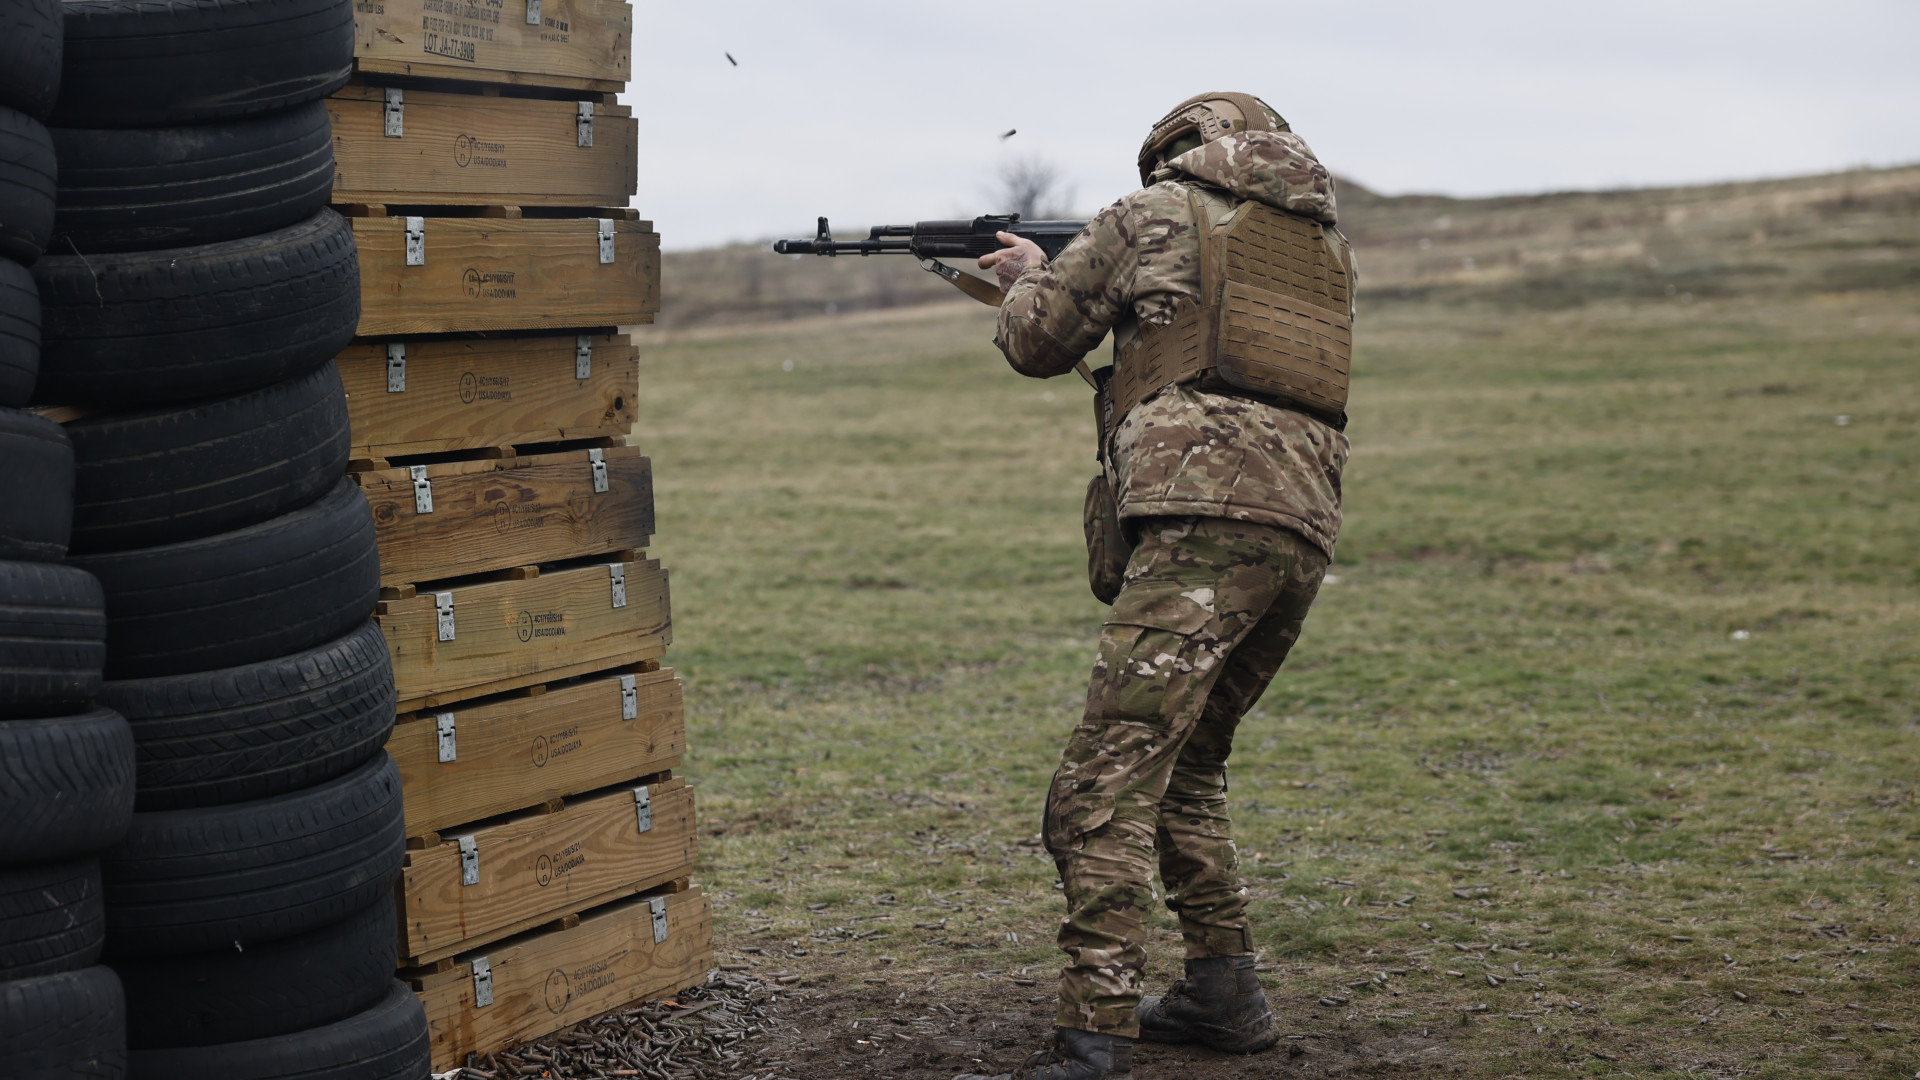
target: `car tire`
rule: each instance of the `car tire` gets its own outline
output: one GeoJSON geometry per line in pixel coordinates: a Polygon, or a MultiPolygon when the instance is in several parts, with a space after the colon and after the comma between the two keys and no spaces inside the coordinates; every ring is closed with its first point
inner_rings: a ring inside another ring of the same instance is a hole
{"type": "Polygon", "coordinates": [[[73,446],[66,430],[58,423],[21,410],[0,407],[0,508],[0,560],[58,562],[67,555],[73,511],[75,464],[73,446]]]}
{"type": "Polygon", "coordinates": [[[102,707],[73,716],[0,721],[0,823],[0,863],[24,864],[74,859],[101,851],[120,841],[133,817],[135,774],[134,746],[130,726],[116,713],[102,707]]]}
{"type": "Polygon", "coordinates": [[[46,120],[53,107],[59,87],[62,62],[63,28],[61,0],[8,0],[0,9],[0,105],[20,110],[37,119],[46,120]]]}
{"type": "Polygon", "coordinates": [[[121,1080],[127,1073],[124,1000],[118,977],[106,966],[93,966],[76,971],[0,983],[0,1066],[7,1080],[121,1080]]]}
{"type": "Polygon", "coordinates": [[[146,127],[209,122],[282,110],[323,97],[346,83],[351,74],[354,43],[352,0],[64,0],[64,67],[53,119],[61,127],[146,127]]]}
{"type": "Polygon", "coordinates": [[[430,1032],[422,1001],[402,983],[390,980],[386,994],[370,1009],[338,1022],[290,1035],[204,1047],[135,1051],[129,1055],[134,1075],[141,1080],[300,1080],[428,1080],[431,1068],[430,1032]]]}
{"type": "Polygon", "coordinates": [[[104,946],[105,932],[100,863],[96,857],[72,861],[0,868],[0,980],[8,981],[81,969],[97,963],[104,946]]]}
{"type": "Polygon", "coordinates": [[[316,101],[287,110],[241,120],[177,127],[142,129],[61,128],[51,131],[60,171],[51,250],[63,253],[131,252],[217,243],[281,229],[313,216],[328,204],[335,169],[328,112],[324,102],[316,101]]]}
{"type": "Polygon", "coordinates": [[[0,720],[70,714],[85,708],[99,695],[106,652],[106,618],[103,589],[93,575],[66,565],[0,560],[0,720]]]}
{"type": "Polygon", "coordinates": [[[40,309],[38,289],[30,270],[10,260],[0,259],[0,407],[19,407],[31,399],[38,377],[40,350],[40,309]]]}
{"type": "Polygon", "coordinates": [[[341,636],[369,617],[378,596],[378,551],[370,509],[353,480],[342,478],[333,489],[309,506],[246,528],[177,544],[71,558],[71,563],[98,576],[105,593],[108,618],[106,676],[114,680],[144,679],[234,667],[301,652],[341,636]]]}
{"type": "Polygon", "coordinates": [[[396,765],[386,754],[331,782],[273,798],[213,807],[135,814],[124,840],[103,855],[109,959],[251,948],[342,921],[376,902],[390,890],[399,873],[405,842],[400,779],[396,765]]]}
{"type": "Polygon", "coordinates": [[[351,340],[359,319],[360,289],[357,258],[349,222],[329,209],[278,231],[216,244],[113,255],[49,255],[33,266],[42,307],[40,372],[34,400],[69,405],[153,404],[243,393],[312,370],[333,357],[351,340]]]}
{"type": "Polygon", "coordinates": [[[128,1046],[133,1049],[203,1046],[279,1036],[340,1021],[375,1005],[391,985],[396,962],[395,901],[390,892],[341,922],[287,938],[249,947],[142,960],[116,959],[114,966],[123,983],[128,1009],[128,1046]]]}
{"type": "Polygon", "coordinates": [[[180,809],[268,798],[328,781],[365,763],[380,752],[395,722],[395,694],[390,656],[379,627],[370,620],[343,637],[306,652],[249,665],[173,677],[105,683],[100,700],[127,716],[134,732],[139,783],[135,809],[142,811],[180,809]]]}
{"type": "Polygon", "coordinates": [[[0,106],[0,256],[30,266],[46,249],[52,231],[55,211],[56,163],[54,144],[46,126],[20,110],[0,106]]]}
{"type": "Polygon", "coordinates": [[[75,554],[121,551],[187,541],[244,528],[311,504],[339,482],[348,460],[350,430],[345,393],[335,364],[328,362],[311,372],[244,394],[180,405],[84,417],[66,425],[75,460],[70,550],[75,554]]]}

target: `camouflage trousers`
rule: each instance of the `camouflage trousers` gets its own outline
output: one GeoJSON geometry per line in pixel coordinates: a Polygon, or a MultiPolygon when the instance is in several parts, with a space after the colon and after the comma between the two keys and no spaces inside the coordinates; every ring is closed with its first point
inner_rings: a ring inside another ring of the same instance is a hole
{"type": "Polygon", "coordinates": [[[1143,964],[1142,919],[1152,899],[1150,881],[1157,855],[1167,906],[1179,917],[1188,959],[1252,953],[1228,812],[1226,765],[1237,725],[1277,672],[1296,639],[1326,570],[1326,555],[1289,530],[1215,518],[1146,518],[1100,643],[1082,722],[1072,732],[1049,790],[1042,837],[1059,868],[1068,908],[1057,942],[1070,958],[1060,981],[1059,1026],[1137,1038],[1143,964]]]}

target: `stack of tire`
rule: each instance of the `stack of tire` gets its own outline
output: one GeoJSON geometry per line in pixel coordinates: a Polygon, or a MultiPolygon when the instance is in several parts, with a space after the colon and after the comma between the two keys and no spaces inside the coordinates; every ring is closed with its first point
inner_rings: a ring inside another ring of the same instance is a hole
{"type": "Polygon", "coordinates": [[[344,393],[331,358],[350,340],[359,317],[359,269],[348,223],[326,207],[334,166],[324,96],[347,81],[352,61],[352,0],[6,0],[57,8],[64,17],[64,68],[50,135],[61,162],[49,250],[32,268],[41,299],[41,367],[33,400],[64,420],[75,460],[69,564],[98,580],[104,594],[106,650],[100,699],[130,724],[135,786],[130,826],[102,858],[106,960],[124,987],[129,1073],[138,1080],[323,1080],[420,1080],[428,1074],[428,1030],[418,999],[395,978],[394,888],[404,849],[400,777],[382,747],[395,717],[392,675],[383,637],[369,619],[378,591],[378,558],[369,506],[344,474],[350,435],[344,393]]]}
{"type": "Polygon", "coordinates": [[[45,125],[60,84],[61,18],[57,0],[0,4],[0,1075],[30,1077],[118,1076],[126,1069],[124,1002],[120,982],[100,961],[105,938],[101,852],[120,841],[134,812],[134,743],[126,720],[96,704],[106,652],[106,617],[100,583],[84,570],[64,565],[71,523],[75,453],[60,424],[26,411],[39,367],[41,313],[31,266],[44,251],[52,228],[56,169],[53,143],[45,125]]]}

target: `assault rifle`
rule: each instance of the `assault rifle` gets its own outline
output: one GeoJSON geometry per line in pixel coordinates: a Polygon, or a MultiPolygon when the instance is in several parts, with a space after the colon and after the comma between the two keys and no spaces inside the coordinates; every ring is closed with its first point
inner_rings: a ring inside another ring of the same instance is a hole
{"type": "Polygon", "coordinates": [[[971,219],[921,221],[913,225],[873,226],[867,240],[837,241],[832,238],[827,217],[818,218],[816,235],[813,239],[775,241],[774,252],[784,254],[810,254],[829,257],[844,255],[909,254],[919,260],[924,270],[937,274],[973,298],[997,307],[1002,299],[998,289],[987,282],[939,262],[940,258],[971,259],[1003,249],[995,234],[1004,231],[1035,242],[1051,260],[1087,225],[1086,221],[1058,220],[1022,221],[1019,214],[985,215],[971,219]]]}

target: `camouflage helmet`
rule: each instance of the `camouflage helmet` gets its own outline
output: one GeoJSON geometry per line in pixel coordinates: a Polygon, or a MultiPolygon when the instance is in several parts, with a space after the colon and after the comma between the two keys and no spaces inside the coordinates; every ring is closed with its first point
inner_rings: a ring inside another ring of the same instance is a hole
{"type": "Polygon", "coordinates": [[[1207,92],[1192,97],[1181,103],[1153,126],[1139,153],[1138,162],[1142,183],[1147,184],[1159,161],[1239,131],[1291,131],[1286,121],[1260,99],[1252,95],[1234,92],[1207,92]]]}

